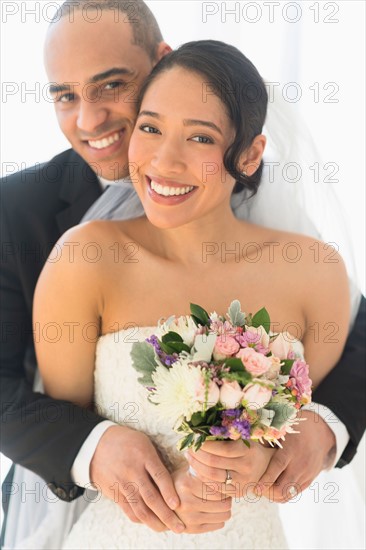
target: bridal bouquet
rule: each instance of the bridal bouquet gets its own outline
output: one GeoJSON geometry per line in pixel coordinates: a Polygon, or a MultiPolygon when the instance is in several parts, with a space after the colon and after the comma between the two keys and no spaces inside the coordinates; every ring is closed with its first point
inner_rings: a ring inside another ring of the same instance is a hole
{"type": "Polygon", "coordinates": [[[309,368],[303,358],[302,342],[292,339],[289,333],[270,333],[270,316],[264,307],[254,315],[242,313],[240,302],[235,299],[231,304],[225,317],[215,313],[209,314],[198,305],[190,304],[191,315],[177,318],[173,316],[158,325],[156,332],[144,342],[133,343],[131,354],[134,367],[141,375],[138,381],[147,388],[148,399],[156,405],[161,416],[171,421],[174,430],[185,435],[179,442],[179,450],[192,447],[198,450],[205,440],[243,440],[249,447],[249,439],[281,446],[280,440],[288,433],[294,432],[292,426],[298,423],[297,413],[299,408],[311,401],[311,381],[309,377],[309,368]]]}

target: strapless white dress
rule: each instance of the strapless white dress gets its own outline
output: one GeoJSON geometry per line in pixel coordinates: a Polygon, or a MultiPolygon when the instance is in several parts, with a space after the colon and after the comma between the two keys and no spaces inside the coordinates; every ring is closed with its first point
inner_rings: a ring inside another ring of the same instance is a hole
{"type": "MultiPolygon", "coordinates": [[[[249,494],[233,504],[232,516],[222,530],[197,535],[175,534],[169,531],[158,533],[143,525],[132,523],[118,506],[112,501],[101,496],[99,500],[90,504],[72,529],[63,546],[64,550],[89,549],[260,549],[285,549],[287,546],[278,512],[278,505],[264,498],[258,499],[249,494]]],[[[95,401],[102,415],[116,422],[144,432],[149,436],[160,451],[169,470],[175,468],[184,462],[186,458],[175,448],[179,437],[173,430],[169,422],[164,423],[156,420],[156,407],[147,400],[145,388],[138,382],[138,374],[133,367],[130,354],[133,341],[141,341],[154,332],[154,328],[143,327],[136,332],[131,329],[105,335],[98,340],[95,373],[95,401]]],[[[125,451],[133,453],[132,448],[125,451]]]]}

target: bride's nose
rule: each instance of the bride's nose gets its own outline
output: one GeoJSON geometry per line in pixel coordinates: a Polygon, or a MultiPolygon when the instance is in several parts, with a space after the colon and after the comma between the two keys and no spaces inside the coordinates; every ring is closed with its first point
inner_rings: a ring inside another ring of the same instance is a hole
{"type": "Polygon", "coordinates": [[[161,140],[154,152],[151,161],[152,166],[157,170],[160,175],[167,175],[170,173],[180,173],[185,170],[187,164],[186,161],[184,148],[178,140],[161,140]]]}

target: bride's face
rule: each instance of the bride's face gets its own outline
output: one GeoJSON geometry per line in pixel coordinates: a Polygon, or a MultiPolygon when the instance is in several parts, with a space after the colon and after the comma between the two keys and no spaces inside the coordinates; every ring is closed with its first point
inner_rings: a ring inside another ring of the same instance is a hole
{"type": "Polygon", "coordinates": [[[158,76],[148,89],[144,97],[130,144],[129,153],[132,180],[144,207],[147,216],[154,225],[163,228],[177,227],[206,216],[228,205],[235,181],[226,171],[223,162],[225,152],[234,139],[234,130],[223,104],[218,97],[212,94],[208,84],[201,76],[180,67],[175,67],[158,76]]]}

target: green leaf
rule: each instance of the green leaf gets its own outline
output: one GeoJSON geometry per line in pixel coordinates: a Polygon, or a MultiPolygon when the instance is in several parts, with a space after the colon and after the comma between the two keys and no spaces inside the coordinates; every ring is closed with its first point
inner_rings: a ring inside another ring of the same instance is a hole
{"type": "Polygon", "coordinates": [[[241,327],[245,325],[245,315],[241,310],[241,305],[239,301],[240,300],[234,300],[230,305],[227,314],[231,322],[234,326],[239,326],[241,327]]]}
{"type": "Polygon", "coordinates": [[[178,353],[178,354],[183,351],[190,353],[190,348],[183,342],[178,342],[168,341],[170,342],[166,343],[161,342],[160,345],[161,349],[166,353],[170,355],[174,353],[178,353]]]}
{"type": "Polygon", "coordinates": [[[194,447],[195,451],[198,451],[205,441],[207,437],[205,434],[202,434],[196,439],[194,447]]]}
{"type": "Polygon", "coordinates": [[[267,310],[263,308],[260,310],[253,316],[252,321],[252,326],[257,328],[258,327],[262,325],[266,332],[269,333],[270,327],[270,317],[267,310]]]}
{"type": "Polygon", "coordinates": [[[192,443],[194,439],[194,433],[191,433],[188,435],[179,442],[179,450],[181,451],[190,446],[191,446],[192,443]]]}
{"type": "Polygon", "coordinates": [[[249,441],[244,439],[245,440],[242,440],[245,445],[249,448],[250,448],[250,442],[249,441]]]}
{"type": "Polygon", "coordinates": [[[169,332],[165,334],[162,338],[162,342],[167,343],[172,341],[173,342],[183,342],[183,338],[177,333],[173,331],[169,331],[169,332]]]}
{"type": "Polygon", "coordinates": [[[199,426],[202,422],[203,420],[203,416],[201,412],[195,412],[197,413],[193,413],[190,422],[194,428],[195,427],[199,426]]]}
{"type": "Polygon", "coordinates": [[[138,380],[142,385],[147,386],[155,386],[151,376],[155,370],[157,366],[155,359],[155,354],[154,349],[151,345],[146,342],[135,342],[132,346],[131,352],[132,364],[136,371],[142,374],[141,375],[138,380]]]}
{"type": "Polygon", "coordinates": [[[210,319],[208,313],[200,306],[196,304],[190,303],[190,307],[191,314],[193,317],[196,324],[198,319],[198,324],[205,326],[210,324],[210,319]]]}
{"type": "Polygon", "coordinates": [[[285,403],[272,401],[272,402],[266,404],[264,409],[272,410],[275,412],[275,416],[273,418],[270,426],[280,430],[288,419],[292,417],[294,412],[294,408],[289,405],[285,403]]]}
{"type": "Polygon", "coordinates": [[[217,419],[218,412],[216,408],[212,408],[207,410],[206,412],[207,424],[211,426],[216,422],[216,417],[217,419]]]}
{"type": "Polygon", "coordinates": [[[287,359],[282,361],[281,362],[281,374],[288,375],[289,375],[290,372],[293,364],[295,360],[293,359],[287,359]]]}
{"type": "Polygon", "coordinates": [[[242,385],[242,386],[246,386],[247,384],[251,382],[252,378],[251,374],[244,370],[240,372],[223,373],[222,378],[224,378],[230,381],[236,381],[242,385]]]}
{"type": "Polygon", "coordinates": [[[223,363],[224,365],[230,367],[230,372],[241,371],[245,368],[243,363],[241,359],[233,357],[232,357],[225,359],[223,363]]]}
{"type": "Polygon", "coordinates": [[[188,353],[190,353],[190,349],[188,345],[183,342],[169,342],[169,346],[172,350],[172,353],[176,352],[177,353],[181,353],[179,352],[185,351],[188,353]]]}

